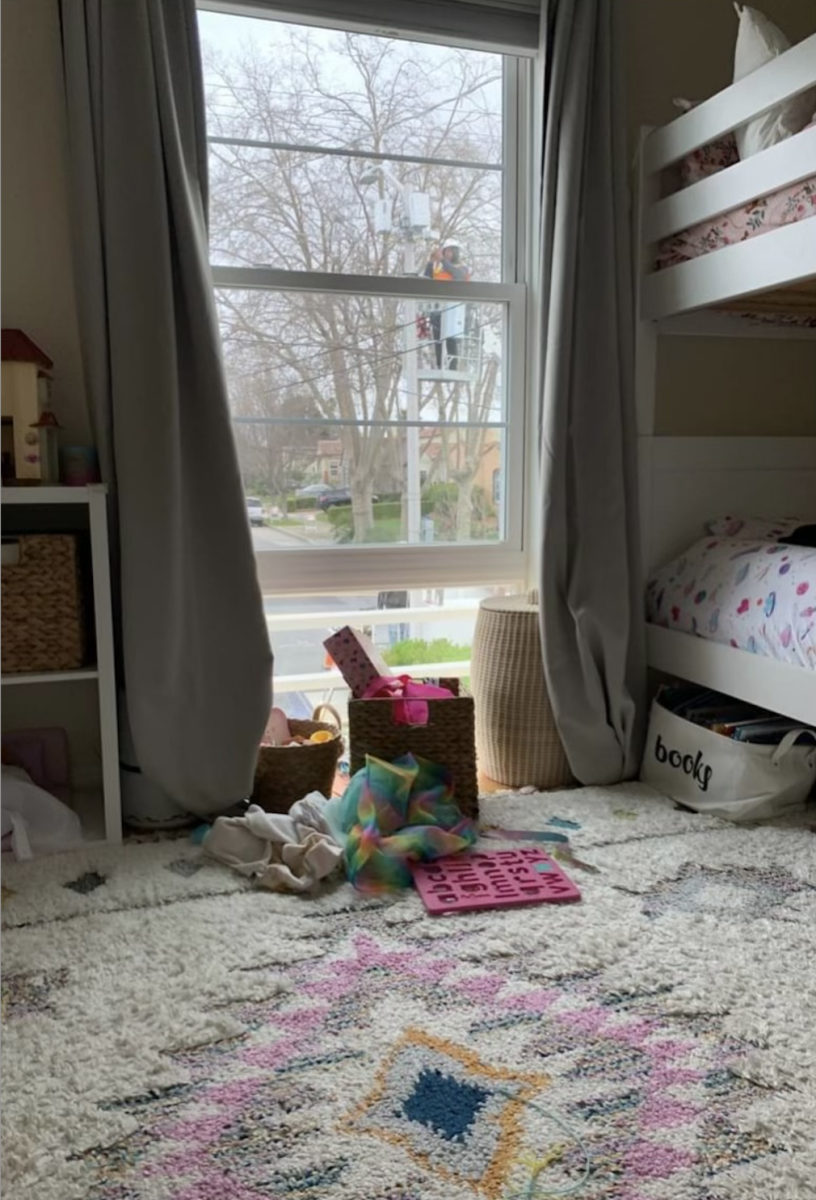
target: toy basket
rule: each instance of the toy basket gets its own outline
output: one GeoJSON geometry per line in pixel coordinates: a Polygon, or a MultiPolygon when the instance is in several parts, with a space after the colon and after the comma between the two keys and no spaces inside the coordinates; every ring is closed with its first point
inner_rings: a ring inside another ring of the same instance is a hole
{"type": "Polygon", "coordinates": [[[387,698],[349,700],[350,771],[352,775],[364,766],[366,754],[391,762],[409,752],[441,765],[452,773],[455,800],[464,814],[471,817],[478,816],[478,783],[476,763],[473,698],[467,695],[446,699],[427,699],[429,717],[427,725],[418,726],[396,723],[393,707],[401,701],[387,698]]]}
{"type": "Polygon", "coordinates": [[[14,542],[3,546],[2,583],[2,674],[12,674],[77,670],[86,664],[87,646],[84,595],[77,537],[71,534],[20,535],[14,542]],[[7,552],[15,561],[7,559],[7,552]]]}
{"type": "Polygon", "coordinates": [[[340,734],[341,720],[335,709],[329,705],[321,705],[315,709],[311,720],[290,719],[288,723],[293,736],[299,735],[307,738],[317,731],[328,731],[334,735],[333,741],[296,746],[260,746],[251,801],[269,812],[287,813],[292,805],[311,792],[319,792],[328,798],[332,795],[339,757],[344,749],[340,734]],[[332,723],[318,720],[324,710],[332,717],[332,723]]]}
{"type": "Polygon", "coordinates": [[[540,640],[538,593],[534,591],[527,595],[493,598],[481,602],[475,628],[471,662],[471,682],[476,705],[476,736],[480,768],[489,779],[508,787],[532,786],[543,789],[560,787],[574,782],[555,721],[546,686],[540,640]]]}

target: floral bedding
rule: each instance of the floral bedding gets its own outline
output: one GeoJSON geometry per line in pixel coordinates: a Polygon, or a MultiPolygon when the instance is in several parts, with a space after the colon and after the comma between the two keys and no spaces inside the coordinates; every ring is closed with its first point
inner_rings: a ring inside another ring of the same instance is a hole
{"type": "Polygon", "coordinates": [[[726,246],[737,244],[750,238],[816,215],[816,174],[799,183],[791,185],[776,192],[671,236],[660,243],[656,264],[658,269],[677,265],[726,246]]]}
{"type": "Polygon", "coordinates": [[[776,543],[709,537],[697,542],[685,553],[657,572],[647,586],[646,608],[648,622],[816,671],[816,549],[776,543]]]}

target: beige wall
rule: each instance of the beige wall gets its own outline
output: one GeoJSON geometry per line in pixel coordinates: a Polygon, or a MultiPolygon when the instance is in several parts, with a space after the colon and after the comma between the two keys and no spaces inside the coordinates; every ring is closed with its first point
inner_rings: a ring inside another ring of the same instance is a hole
{"type": "MultiPolygon", "coordinates": [[[[676,96],[702,101],[731,83],[738,20],[731,0],[615,0],[621,7],[624,20],[624,35],[629,53],[629,69],[627,73],[629,122],[633,132],[643,125],[660,125],[678,114],[671,101],[676,96]]],[[[780,26],[790,39],[796,42],[816,31],[816,3],[812,0],[756,0],[754,5],[780,26]]]]}
{"type": "MultiPolygon", "coordinates": [[[[54,361],[53,405],[63,426],[63,444],[87,443],[90,439],[79,344],[70,243],[66,173],[67,142],[61,72],[57,0],[2,0],[2,68],[0,105],[2,149],[2,300],[2,326],[23,328],[54,361]]],[[[97,698],[93,685],[3,688],[3,729],[7,730],[55,725],[66,728],[70,742],[73,785],[81,788],[98,784],[101,772],[97,698]]]]}
{"type": "Polygon", "coordinates": [[[745,338],[691,338],[673,336],[661,338],[658,353],[658,401],[656,433],[666,436],[763,436],[816,436],[816,341],[745,338]]]}
{"type": "MultiPolygon", "coordinates": [[[[655,432],[662,435],[816,435],[816,343],[767,339],[698,339],[673,337],[659,339],[655,432]]],[[[622,6],[627,51],[627,112],[633,148],[641,125],[660,125],[678,115],[671,99],[680,96],[696,100],[705,99],[730,84],[738,19],[730,0],[617,0],[622,6]]],[[[812,0],[757,0],[757,6],[782,28],[794,42],[816,31],[816,3],[812,0]]]]}
{"type": "Polygon", "coordinates": [[[80,355],[71,255],[66,174],[67,140],[61,72],[57,0],[2,0],[2,92],[0,100],[2,151],[2,289],[1,306],[3,327],[22,327],[54,361],[54,408],[64,428],[63,442],[88,442],[90,434],[80,355]]]}

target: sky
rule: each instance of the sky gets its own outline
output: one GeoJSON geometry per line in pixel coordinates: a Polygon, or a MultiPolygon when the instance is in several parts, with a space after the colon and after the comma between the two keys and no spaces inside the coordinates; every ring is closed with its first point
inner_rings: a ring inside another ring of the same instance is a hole
{"type": "MultiPolygon", "coordinates": [[[[284,32],[287,23],[265,18],[240,16],[230,13],[217,13],[200,10],[198,14],[200,35],[206,58],[206,49],[211,47],[232,56],[251,41],[263,48],[273,48],[284,32]]],[[[332,52],[332,46],[338,37],[337,31],[288,23],[289,28],[296,28],[309,35],[321,49],[321,58],[324,64],[329,61],[338,84],[342,86],[345,71],[343,57],[332,52]]],[[[433,70],[434,64],[442,65],[450,53],[450,47],[399,39],[399,48],[409,51],[412,59],[426,62],[433,70]]],[[[478,97],[478,103],[489,108],[489,112],[500,115],[502,106],[502,84],[498,82],[483,89],[478,97]]],[[[494,60],[498,66],[501,56],[474,50],[459,50],[475,60],[494,60]]],[[[387,40],[377,38],[373,35],[365,35],[376,41],[387,40]]]]}

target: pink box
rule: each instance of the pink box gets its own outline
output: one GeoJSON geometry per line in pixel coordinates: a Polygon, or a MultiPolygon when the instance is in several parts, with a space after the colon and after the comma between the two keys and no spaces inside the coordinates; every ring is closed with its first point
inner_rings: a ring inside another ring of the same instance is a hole
{"type": "Polygon", "coordinates": [[[334,663],[340,671],[351,691],[354,698],[360,699],[375,680],[383,676],[391,676],[392,672],[371,640],[363,633],[346,626],[325,640],[323,644],[334,663]]]}
{"type": "Polygon", "coordinates": [[[29,775],[35,784],[66,803],[70,798],[69,746],[66,731],[61,728],[41,728],[2,733],[3,758],[12,764],[21,766],[29,775]]]}

